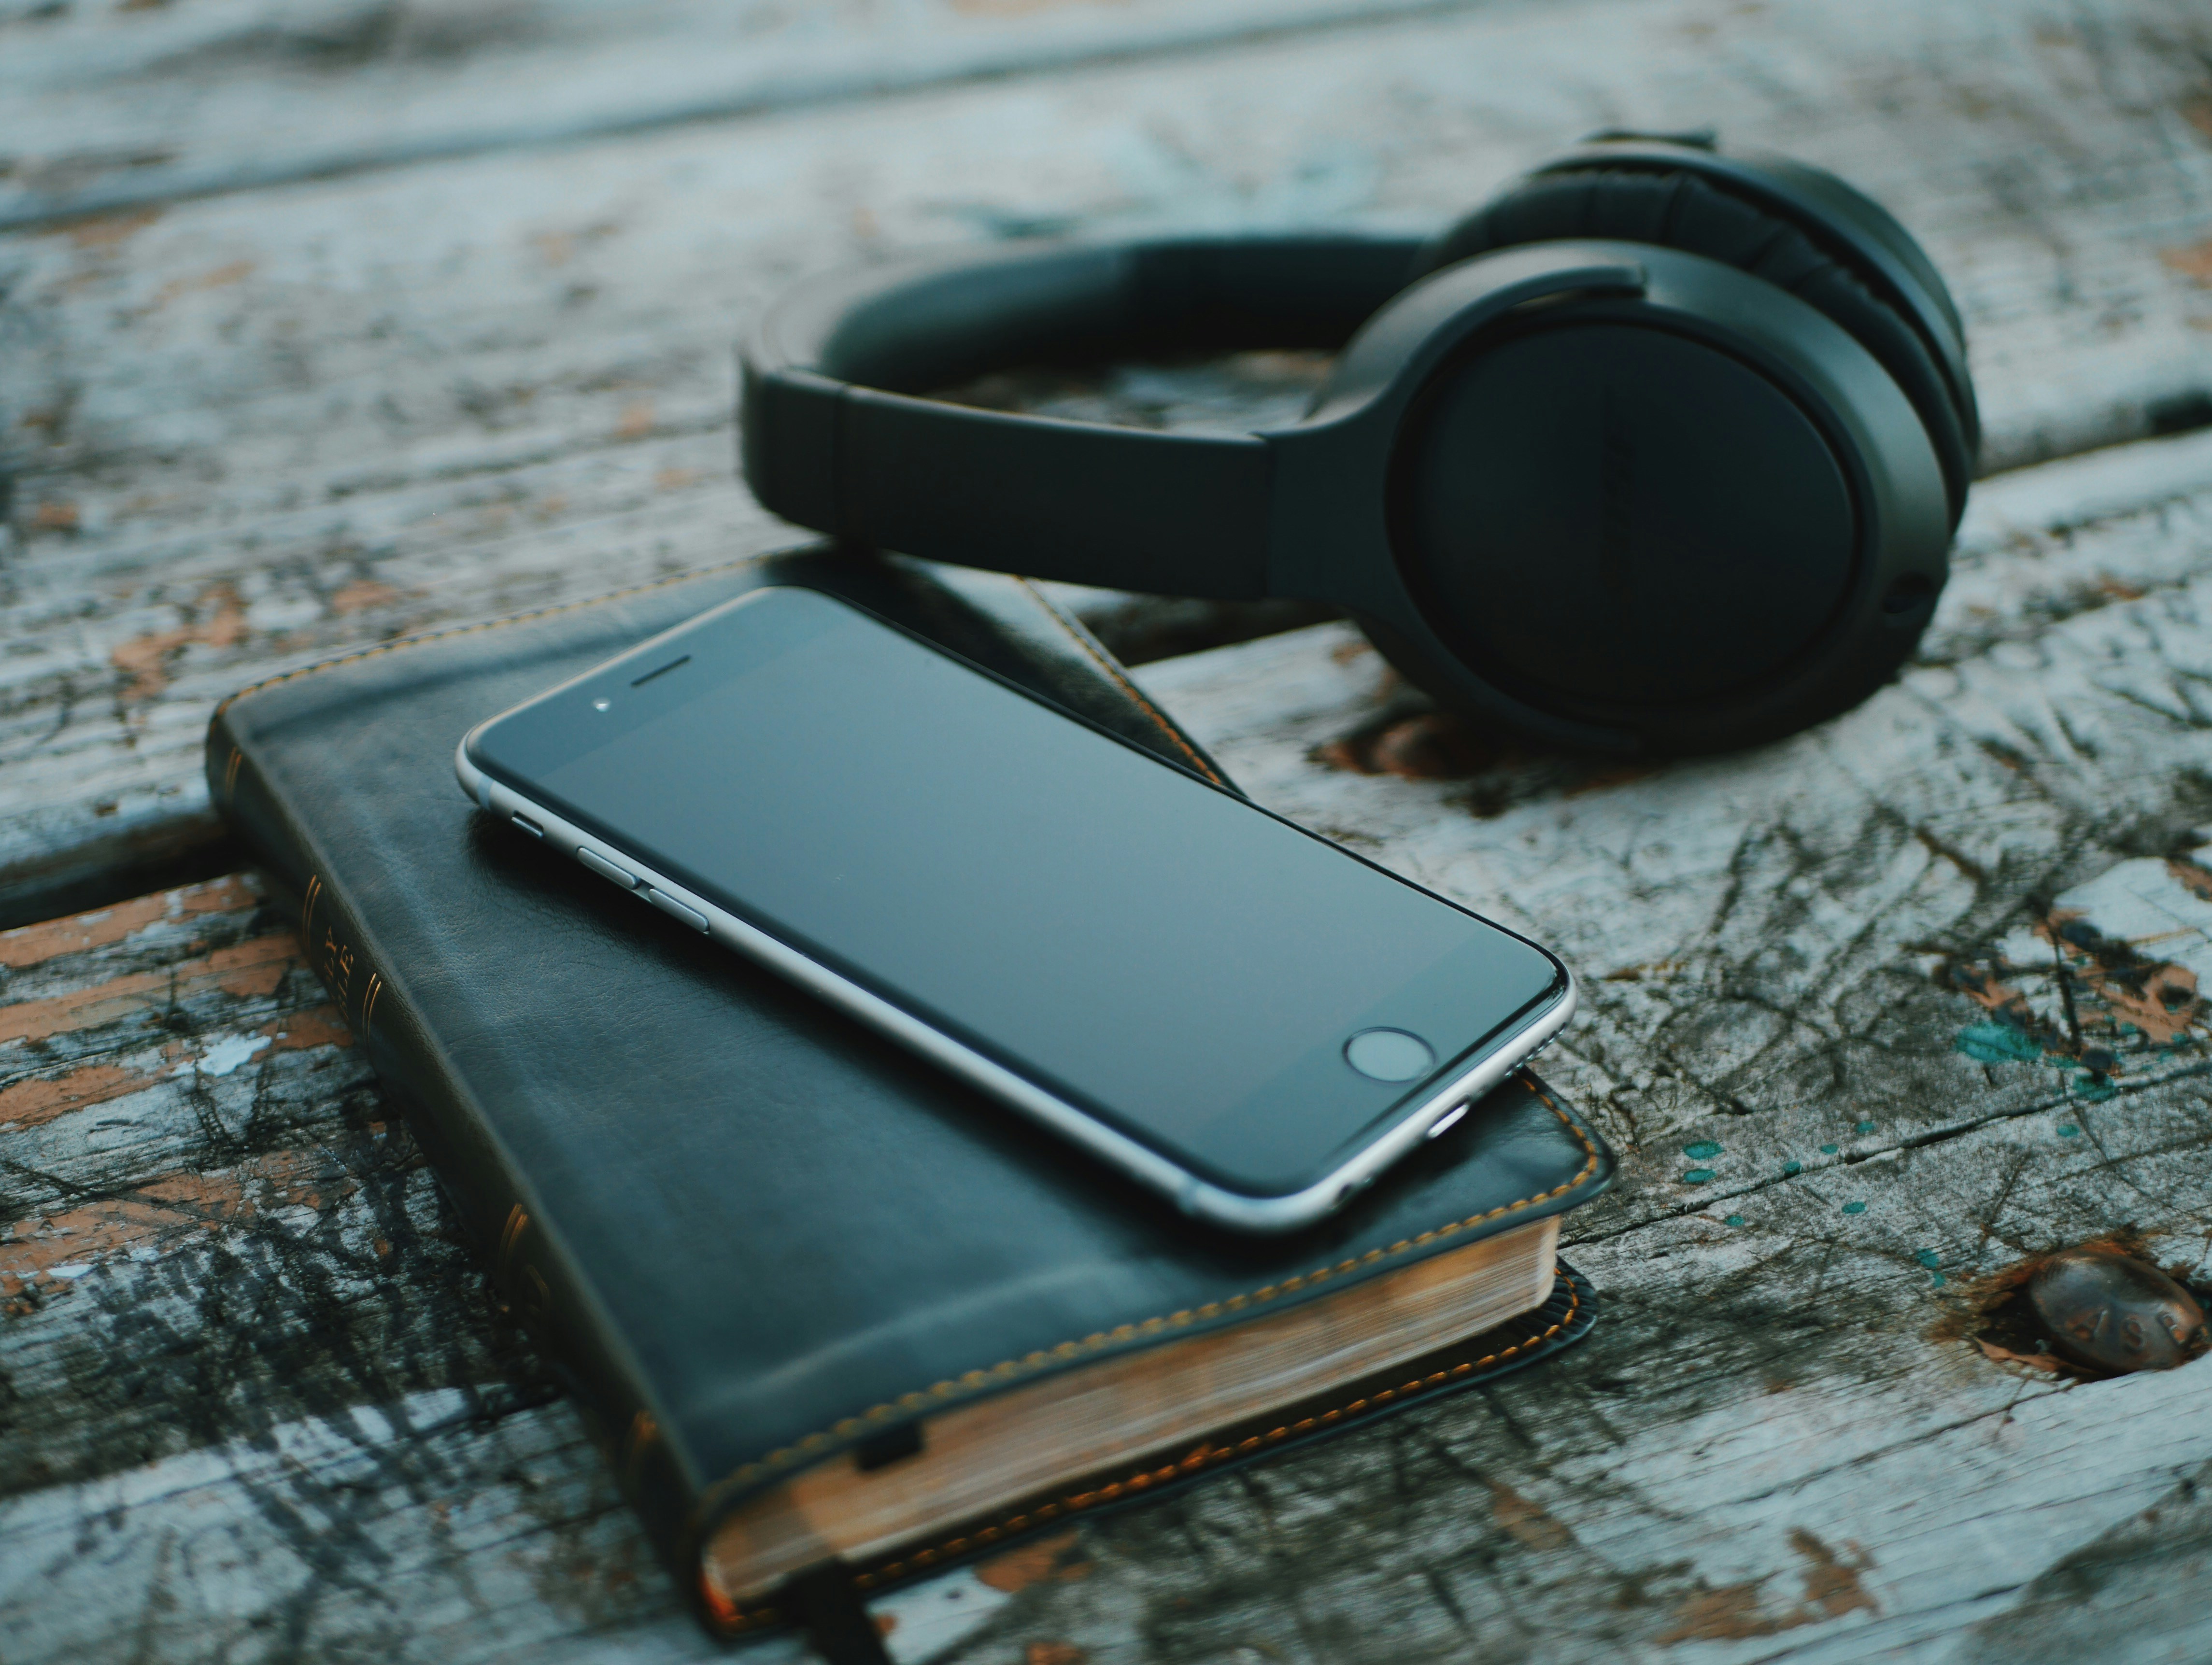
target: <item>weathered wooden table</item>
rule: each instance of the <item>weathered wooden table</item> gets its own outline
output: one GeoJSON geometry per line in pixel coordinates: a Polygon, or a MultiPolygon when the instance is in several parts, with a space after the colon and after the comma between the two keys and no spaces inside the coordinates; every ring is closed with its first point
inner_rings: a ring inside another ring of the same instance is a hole
{"type": "MultiPolygon", "coordinates": [[[[1588,129],[1704,125],[1833,166],[1893,205],[1949,274],[1966,313],[1990,440],[1951,586],[1915,665],[1864,708],[1784,745],[1637,774],[1511,750],[1423,714],[1348,627],[1205,609],[1081,598],[1155,690],[1263,801],[1557,945],[1585,977],[1587,1014],[1547,1063],[1624,1152],[1621,1184],[1567,1234],[1609,1303],[1591,1341],[1555,1364],[880,1602],[902,1662],[2207,1658],[2212,1656],[2211,1367],[2078,1382],[1978,1345],[1985,1282],[2035,1251],[2123,1231],[2169,1264],[2212,1260],[2212,1109],[2201,976],[2211,972],[2212,585],[2212,13],[2182,1],[1644,0],[1349,5],[1336,0],[733,0],[0,1],[0,1660],[699,1659],[706,1656],[569,1408],[492,1303],[418,1157],[205,804],[198,750],[214,699],[274,669],[379,638],[595,592],[787,541],[732,478],[732,339],[793,274],[884,247],[1054,229],[1436,220],[1588,129]]],[[[1224,425],[1293,408],[1315,367],[1267,356],[1011,384],[1048,409],[1224,425]]]]}

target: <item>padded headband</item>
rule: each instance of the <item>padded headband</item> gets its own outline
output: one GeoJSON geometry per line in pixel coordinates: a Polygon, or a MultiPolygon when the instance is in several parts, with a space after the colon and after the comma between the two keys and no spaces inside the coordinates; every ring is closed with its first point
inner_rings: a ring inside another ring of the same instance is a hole
{"type": "Polygon", "coordinates": [[[1224,599],[1255,599],[1267,594],[1270,449],[1255,435],[1171,433],[998,413],[914,396],[995,368],[1042,360],[1097,362],[1202,349],[1338,347],[1405,286],[1423,244],[1418,238],[1334,236],[1186,239],[1102,247],[1048,246],[892,265],[807,289],[770,313],[747,347],[743,429],[746,477],[766,507],[840,538],[971,565],[1120,588],[1224,599]]]}

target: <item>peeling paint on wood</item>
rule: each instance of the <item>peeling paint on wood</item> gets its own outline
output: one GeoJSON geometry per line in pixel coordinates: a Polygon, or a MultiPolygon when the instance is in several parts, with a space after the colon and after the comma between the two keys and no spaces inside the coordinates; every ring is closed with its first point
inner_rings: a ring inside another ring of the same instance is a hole
{"type": "MultiPolygon", "coordinates": [[[[0,471],[14,479],[0,627],[19,647],[0,667],[0,738],[15,787],[0,816],[0,890],[55,894],[87,868],[64,858],[133,835],[188,846],[214,835],[196,764],[201,720],[217,697],[275,669],[404,632],[601,591],[787,542],[732,481],[731,343],[770,296],[804,270],[907,246],[1054,229],[1097,236],[1174,224],[1435,223],[1579,132],[1628,120],[1676,128],[1716,120],[1738,142],[1796,149],[1873,189],[1927,240],[1966,307],[1995,466],[2138,437],[2212,387],[2212,301],[2158,254],[2212,234],[2212,149],[2180,113],[2208,98],[2204,20],[2177,0],[2116,0],[2054,35],[2036,10],[1990,0],[1934,14],[1901,0],[1848,12],[1803,0],[1738,13],[1717,0],[1586,0],[1574,10],[1486,4],[1250,40],[1217,54],[1053,63],[1055,71],[862,103],[329,179],[0,238],[10,326],[0,337],[0,471]]],[[[1156,420],[1229,422],[1297,404],[1297,365],[1249,365],[1241,375],[1131,372],[1109,380],[1093,404],[1156,420]]],[[[450,60],[399,56],[387,80],[342,55],[313,83],[313,111],[357,94],[382,118],[404,86],[434,104],[456,92],[450,60]]],[[[142,16],[71,15],[86,40],[289,28],[204,0],[142,16]]],[[[131,120],[133,79],[88,46],[76,102],[131,120]]],[[[252,54],[200,86],[218,113],[271,64],[252,54]]],[[[668,68],[690,62],[678,7],[640,24],[668,68]]],[[[605,21],[532,12],[584,57],[605,21]]],[[[469,49],[486,74],[520,71],[495,41],[469,49]]],[[[1063,8],[1047,15],[1091,17],[1105,40],[1122,8],[1063,8]]],[[[236,130],[248,149],[273,143],[256,118],[236,130]]],[[[1115,629],[1126,607],[1099,601],[1095,617],[1115,629]]]]}
{"type": "MultiPolygon", "coordinates": [[[[1941,610],[1913,665],[1859,712],[1759,753],[1628,773],[1514,747],[1429,711],[1346,626],[1082,595],[1088,616],[1155,652],[1309,626],[1150,665],[1141,678],[1269,805],[1559,946],[1583,975],[1589,1011],[1547,1063],[1625,1152],[1619,1190],[1571,1224],[1607,1312],[1588,1346],[1547,1367],[889,1596],[873,1609],[906,1665],[1235,1661],[2041,1659],[2207,1652],[2207,1364],[2093,1382],[1988,1334],[1978,1303],[2007,1268],[2114,1234],[2194,1280],[2206,1272],[2212,1039],[2203,1004],[2212,823],[2212,325],[2198,255],[2212,235],[2212,41],[2199,10],[2155,0],[2074,9],[1660,0],[1398,7],[1364,18],[1330,6],[861,8],[852,15],[720,9],[710,43],[688,0],[633,9],[469,0],[267,15],[246,0],[44,15],[0,0],[0,203],[146,190],[158,200],[0,239],[0,892],[32,897],[206,841],[198,749],[213,700],[269,670],[416,629],[589,593],[783,542],[731,479],[729,341],[798,270],[921,242],[1199,223],[1430,222],[1590,126],[1703,122],[1841,167],[1923,234],[1965,304],[1992,441],[1941,610]],[[538,96],[633,130],[545,151],[517,102],[538,96]],[[258,153],[298,177],[312,121],[340,176],[256,190],[258,153]],[[850,96],[915,43],[896,100],[850,96]]],[[[130,1657],[708,1659],[555,1384],[493,1302],[418,1153],[281,921],[240,874],[0,934],[0,1626],[11,1662],[130,1657]]],[[[1294,411],[1322,368],[1297,355],[1002,377],[965,398],[1139,423],[1234,426],[1294,411]]]]}

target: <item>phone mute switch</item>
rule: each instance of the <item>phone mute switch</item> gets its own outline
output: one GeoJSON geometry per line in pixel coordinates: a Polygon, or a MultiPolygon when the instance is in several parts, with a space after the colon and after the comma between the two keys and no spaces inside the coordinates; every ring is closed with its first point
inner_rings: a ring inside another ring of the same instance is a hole
{"type": "Polygon", "coordinates": [[[1464,1101],[1443,1111],[1427,1128],[1425,1137],[1430,1139],[1437,1139],[1454,1127],[1465,1117],[1470,1107],[1470,1102],[1464,1101]]]}
{"type": "Polygon", "coordinates": [[[644,888],[643,895],[658,908],[702,933],[708,931],[708,921],[702,913],[650,886],[644,888]]]}

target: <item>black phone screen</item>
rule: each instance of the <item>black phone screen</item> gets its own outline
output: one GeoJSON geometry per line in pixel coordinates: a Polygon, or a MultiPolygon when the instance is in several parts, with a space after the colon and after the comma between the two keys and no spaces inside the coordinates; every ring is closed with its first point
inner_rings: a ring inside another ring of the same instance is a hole
{"type": "Polygon", "coordinates": [[[1543,950],[832,598],[803,588],[759,590],[485,726],[471,743],[478,766],[826,967],[1213,1182],[1247,1194],[1281,1195],[1318,1180],[1389,1112],[1460,1071],[1566,988],[1565,970],[1543,950]]]}

